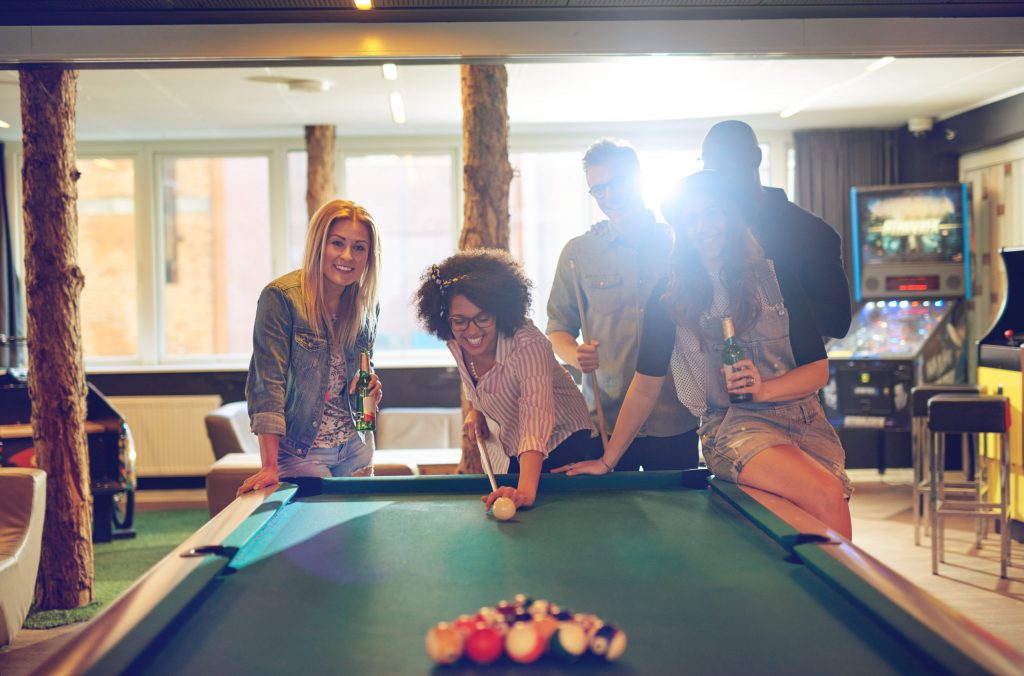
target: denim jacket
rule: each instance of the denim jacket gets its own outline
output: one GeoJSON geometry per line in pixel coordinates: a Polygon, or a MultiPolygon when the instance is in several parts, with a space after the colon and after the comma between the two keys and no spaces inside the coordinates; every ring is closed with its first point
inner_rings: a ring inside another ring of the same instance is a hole
{"type": "MultiPolygon", "coordinates": [[[[279,448],[298,456],[305,457],[318,432],[323,416],[329,377],[330,344],[327,336],[316,337],[305,313],[300,290],[301,270],[296,270],[276,279],[264,288],[259,298],[253,336],[253,352],[246,385],[246,396],[252,431],[257,435],[263,433],[281,435],[279,448]]],[[[359,333],[355,346],[344,353],[346,372],[350,378],[358,372],[359,351],[372,349],[372,338],[365,328],[359,333]]],[[[348,408],[354,419],[354,400],[344,388],[348,408]]]]}

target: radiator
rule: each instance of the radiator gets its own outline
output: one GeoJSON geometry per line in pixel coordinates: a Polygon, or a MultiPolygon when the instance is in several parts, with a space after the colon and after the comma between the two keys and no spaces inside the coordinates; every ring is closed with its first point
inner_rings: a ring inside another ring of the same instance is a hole
{"type": "Polygon", "coordinates": [[[202,395],[198,396],[141,396],[107,397],[112,406],[124,417],[132,432],[137,453],[136,470],[139,477],[186,476],[204,476],[215,460],[205,427],[204,416],[222,404],[220,395],[202,395]]]}

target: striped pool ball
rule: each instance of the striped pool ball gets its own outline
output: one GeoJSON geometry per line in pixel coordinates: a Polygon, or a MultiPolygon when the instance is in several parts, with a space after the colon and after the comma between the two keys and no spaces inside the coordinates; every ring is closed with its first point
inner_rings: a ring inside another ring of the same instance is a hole
{"type": "Polygon", "coordinates": [[[558,627],[558,622],[552,617],[546,614],[537,613],[533,617],[532,623],[535,629],[542,639],[545,650],[549,646],[551,638],[558,627]]]}
{"type": "Polygon", "coordinates": [[[511,628],[505,638],[505,650],[511,660],[522,664],[529,664],[537,660],[544,652],[544,641],[532,623],[518,622],[511,628]]]}
{"type": "Polygon", "coordinates": [[[465,653],[469,659],[478,664],[483,665],[491,664],[501,657],[504,645],[503,637],[495,628],[486,626],[476,628],[467,638],[465,644],[465,653]]]}
{"type": "Polygon", "coordinates": [[[625,633],[613,625],[609,624],[604,624],[596,630],[590,642],[590,649],[594,654],[602,657],[608,661],[614,661],[619,659],[625,650],[627,645],[627,638],[625,633]]]}
{"type": "Polygon", "coordinates": [[[428,656],[437,663],[445,665],[454,663],[460,659],[463,653],[464,642],[462,633],[453,626],[447,623],[440,623],[429,630],[426,636],[425,646],[428,656]]]}
{"type": "Polygon", "coordinates": [[[567,661],[575,661],[587,650],[587,639],[583,630],[579,625],[569,622],[561,622],[551,638],[550,649],[552,653],[567,661]]]}

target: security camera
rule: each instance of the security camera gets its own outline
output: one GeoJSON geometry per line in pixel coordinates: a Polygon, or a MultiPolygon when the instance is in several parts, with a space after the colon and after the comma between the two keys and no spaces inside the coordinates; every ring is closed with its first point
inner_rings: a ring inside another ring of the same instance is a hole
{"type": "Polygon", "coordinates": [[[915,117],[909,119],[907,125],[910,132],[916,137],[922,137],[932,130],[934,122],[932,117],[915,117]]]}

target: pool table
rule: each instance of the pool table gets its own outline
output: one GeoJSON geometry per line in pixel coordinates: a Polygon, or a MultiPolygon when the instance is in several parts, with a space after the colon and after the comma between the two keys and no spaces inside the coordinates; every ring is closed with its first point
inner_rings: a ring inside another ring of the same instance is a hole
{"type": "Polygon", "coordinates": [[[621,674],[736,673],[810,674],[1013,673],[1024,670],[1021,655],[916,588],[783,499],[716,480],[703,471],[617,473],[599,477],[542,476],[537,506],[502,524],[485,515],[479,497],[488,485],[481,475],[307,480],[243,496],[203,527],[96,618],[39,673],[251,674],[316,673],[367,674],[608,672],[621,674]],[[505,659],[485,669],[463,661],[451,667],[436,667],[424,652],[424,635],[433,624],[511,598],[519,592],[615,622],[628,634],[628,647],[619,662],[605,663],[591,656],[567,666],[550,655],[531,665],[517,665],[505,659]]]}

